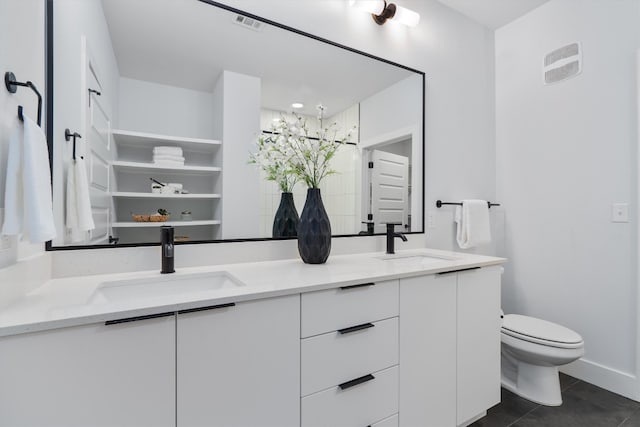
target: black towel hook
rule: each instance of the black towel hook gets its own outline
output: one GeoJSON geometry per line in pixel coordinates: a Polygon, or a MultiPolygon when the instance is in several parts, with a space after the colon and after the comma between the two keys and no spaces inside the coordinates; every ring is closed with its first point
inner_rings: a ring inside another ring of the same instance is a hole
{"type": "MultiPolygon", "coordinates": [[[[76,161],[76,138],[81,139],[82,137],[79,133],[75,132],[72,133],[68,128],[66,129],[65,130],[65,139],[67,142],[73,139],[73,150],[72,159],[76,161]]],[[[83,158],[82,155],[80,158],[84,159],[83,158]]]]}
{"type": "MultiPolygon", "coordinates": [[[[11,71],[6,72],[4,77],[5,85],[7,89],[10,93],[16,93],[17,89],[17,86],[28,87],[34,91],[38,98],[38,103],[37,122],[38,126],[41,126],[42,110],[42,97],[40,93],[34,84],[30,81],[24,82],[18,82],[15,76],[11,71]]],[[[23,110],[23,106],[18,106],[18,116],[21,121],[24,121],[23,110]]]]}

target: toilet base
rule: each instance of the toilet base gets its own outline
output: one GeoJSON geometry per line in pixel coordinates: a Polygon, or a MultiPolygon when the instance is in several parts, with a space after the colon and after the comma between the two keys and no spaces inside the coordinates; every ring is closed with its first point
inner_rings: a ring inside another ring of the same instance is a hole
{"type": "Polygon", "coordinates": [[[503,387],[508,390],[519,396],[536,403],[547,406],[560,406],[562,403],[562,399],[557,366],[542,366],[530,364],[508,356],[503,353],[502,358],[502,377],[501,382],[503,387]]]}

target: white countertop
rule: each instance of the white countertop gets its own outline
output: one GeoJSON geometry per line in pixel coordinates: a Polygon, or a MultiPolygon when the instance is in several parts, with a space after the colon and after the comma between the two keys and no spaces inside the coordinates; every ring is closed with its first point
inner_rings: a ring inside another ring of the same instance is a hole
{"type": "Polygon", "coordinates": [[[49,280],[41,286],[4,308],[0,314],[0,336],[4,336],[30,332],[182,310],[213,305],[300,293],[370,282],[402,278],[453,270],[503,264],[506,260],[501,258],[429,249],[398,251],[395,256],[386,256],[381,253],[370,253],[330,257],[325,264],[315,265],[304,264],[300,259],[184,268],[170,275],[162,275],[157,271],[153,271],[87,276],[49,280]],[[225,271],[243,285],[220,289],[161,296],[151,294],[115,302],[95,297],[105,282],[146,278],[168,280],[183,278],[191,274],[225,271]],[[436,258],[423,259],[418,256],[431,256],[436,258]]]}

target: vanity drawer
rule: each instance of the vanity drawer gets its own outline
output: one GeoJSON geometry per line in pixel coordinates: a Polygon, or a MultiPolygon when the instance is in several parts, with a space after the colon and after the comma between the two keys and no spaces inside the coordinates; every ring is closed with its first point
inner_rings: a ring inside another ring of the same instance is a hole
{"type": "Polygon", "coordinates": [[[348,388],[335,387],[301,398],[301,427],[367,426],[384,419],[398,412],[398,365],[384,370],[373,373],[373,379],[348,388]]]}
{"type": "Polygon", "coordinates": [[[398,364],[399,357],[398,352],[399,345],[398,338],[398,317],[361,325],[345,330],[337,331],[303,339],[301,343],[301,395],[305,396],[310,394],[361,376],[393,366],[398,364]]]}
{"type": "Polygon", "coordinates": [[[398,414],[394,414],[394,415],[378,422],[371,424],[370,427],[398,427],[399,425],[399,418],[398,414]]]}
{"type": "Polygon", "coordinates": [[[301,294],[301,334],[302,338],[338,330],[346,327],[398,316],[399,310],[399,303],[398,280],[381,282],[367,283],[350,287],[332,289],[301,294]]]}

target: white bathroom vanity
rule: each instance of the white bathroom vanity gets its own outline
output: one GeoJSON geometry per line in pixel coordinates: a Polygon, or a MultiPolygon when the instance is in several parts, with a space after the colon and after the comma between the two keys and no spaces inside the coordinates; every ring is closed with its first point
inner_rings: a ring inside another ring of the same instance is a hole
{"type": "Polygon", "coordinates": [[[465,426],[500,401],[500,266],[505,259],[432,250],[413,250],[386,257],[379,253],[331,257],[324,265],[304,265],[299,259],[179,269],[174,275],[145,272],[53,279],[3,309],[0,315],[0,424],[15,426],[263,426],[377,426],[465,426]]]}

